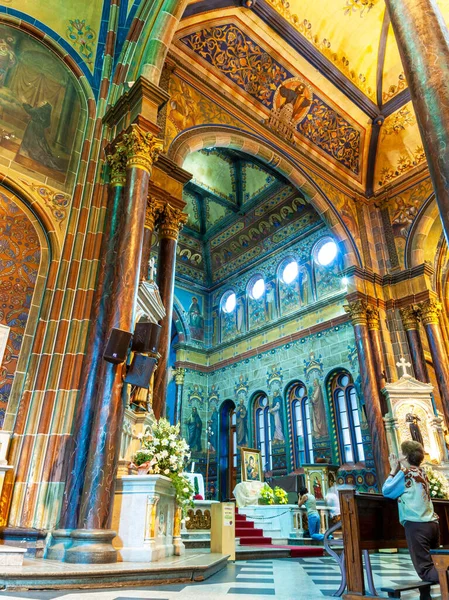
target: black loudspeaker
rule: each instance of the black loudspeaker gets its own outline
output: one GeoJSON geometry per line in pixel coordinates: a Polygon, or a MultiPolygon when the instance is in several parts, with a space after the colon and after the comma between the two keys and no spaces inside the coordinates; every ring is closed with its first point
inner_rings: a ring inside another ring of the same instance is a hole
{"type": "Polygon", "coordinates": [[[112,329],[103,356],[104,360],[116,364],[122,363],[126,360],[128,351],[132,336],[131,332],[118,329],[112,329]]]}
{"type": "Polygon", "coordinates": [[[148,388],[157,360],[156,358],[146,356],[138,354],[135,354],[132,362],[124,381],[129,384],[143,388],[148,388]]]}
{"type": "Polygon", "coordinates": [[[132,344],[132,349],[134,352],[145,353],[156,353],[158,349],[161,326],[157,324],[148,322],[140,322],[136,324],[132,344]]]}

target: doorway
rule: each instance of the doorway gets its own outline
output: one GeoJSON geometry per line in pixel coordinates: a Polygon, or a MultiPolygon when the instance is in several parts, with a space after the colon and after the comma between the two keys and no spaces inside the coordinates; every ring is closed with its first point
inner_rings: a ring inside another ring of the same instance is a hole
{"type": "Polygon", "coordinates": [[[226,400],[221,406],[219,418],[220,419],[219,426],[219,499],[223,501],[232,497],[232,493],[237,482],[237,461],[236,424],[235,403],[230,400],[226,400]]]}

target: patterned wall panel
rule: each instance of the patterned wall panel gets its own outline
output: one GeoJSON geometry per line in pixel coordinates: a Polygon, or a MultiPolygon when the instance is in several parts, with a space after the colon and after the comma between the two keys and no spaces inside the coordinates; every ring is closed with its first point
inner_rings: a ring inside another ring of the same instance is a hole
{"type": "Polygon", "coordinates": [[[40,263],[40,247],[37,234],[30,220],[18,206],[4,194],[0,192],[0,323],[11,328],[7,345],[0,372],[0,425],[2,424],[9,397],[17,364],[40,263]]]}

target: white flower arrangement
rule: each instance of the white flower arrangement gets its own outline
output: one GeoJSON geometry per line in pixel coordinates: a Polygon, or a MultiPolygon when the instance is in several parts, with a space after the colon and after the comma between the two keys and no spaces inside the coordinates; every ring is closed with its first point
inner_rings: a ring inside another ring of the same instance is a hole
{"type": "Polygon", "coordinates": [[[431,498],[435,498],[446,499],[449,497],[449,481],[443,474],[436,471],[430,467],[426,466],[425,469],[429,482],[430,492],[431,498]]]}
{"type": "Polygon", "coordinates": [[[184,514],[188,507],[193,507],[193,497],[194,491],[189,481],[181,475],[191,455],[189,447],[185,440],[179,438],[180,432],[180,424],[172,425],[165,419],[161,419],[153,426],[151,431],[142,437],[142,446],[132,459],[137,466],[148,465],[148,474],[162,474],[170,478],[175,488],[177,504],[182,507],[184,514]]]}

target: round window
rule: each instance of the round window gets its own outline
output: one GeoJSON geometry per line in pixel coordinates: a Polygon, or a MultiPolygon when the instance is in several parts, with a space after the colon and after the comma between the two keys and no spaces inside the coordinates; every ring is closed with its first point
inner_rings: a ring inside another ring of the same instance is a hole
{"type": "Polygon", "coordinates": [[[294,260],[286,264],[283,269],[282,274],[282,279],[284,283],[289,284],[295,280],[297,276],[299,271],[298,267],[298,263],[294,260]]]}
{"type": "Polygon", "coordinates": [[[222,301],[222,308],[223,312],[228,313],[232,313],[234,310],[236,306],[236,295],[233,291],[229,291],[223,296],[222,301]]]}
{"type": "Polygon", "coordinates": [[[319,265],[324,266],[331,264],[336,257],[338,251],[337,244],[332,240],[326,240],[319,248],[316,254],[315,260],[319,265]]]}
{"type": "Polygon", "coordinates": [[[265,283],[263,279],[261,278],[257,278],[253,283],[250,289],[250,293],[252,297],[252,298],[256,300],[261,298],[265,292],[265,283]]]}

